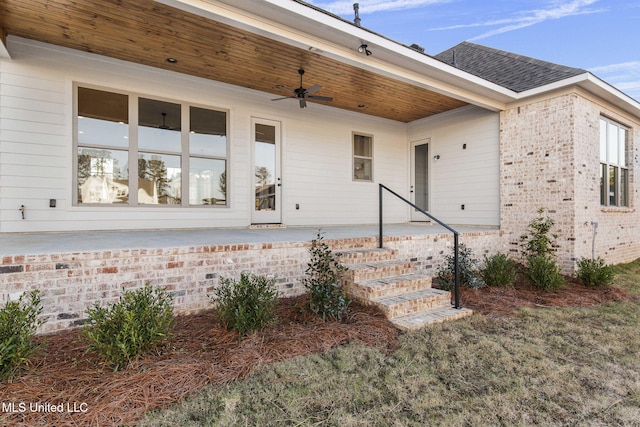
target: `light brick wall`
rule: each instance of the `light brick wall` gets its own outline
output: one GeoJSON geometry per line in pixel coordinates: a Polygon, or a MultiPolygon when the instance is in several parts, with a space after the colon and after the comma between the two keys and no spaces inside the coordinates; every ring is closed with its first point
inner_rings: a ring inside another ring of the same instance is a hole
{"type": "Polygon", "coordinates": [[[249,244],[130,250],[3,257],[0,269],[0,289],[3,289],[2,302],[14,298],[22,292],[38,289],[42,291],[43,315],[47,320],[41,331],[45,332],[68,328],[82,324],[85,310],[97,300],[106,305],[117,301],[123,289],[141,287],[146,283],[161,286],[173,293],[175,312],[182,313],[203,309],[211,306],[207,297],[218,283],[219,277],[237,277],[244,271],[275,277],[280,295],[291,296],[303,292],[299,280],[308,260],[307,243],[266,243],[261,244],[249,244]]]}
{"type": "Polygon", "coordinates": [[[576,258],[590,257],[593,232],[592,220],[599,223],[595,254],[610,263],[628,262],[640,257],[640,233],[636,208],[639,202],[634,182],[638,167],[638,146],[639,124],[611,108],[606,108],[578,90],[508,108],[501,115],[501,228],[512,255],[520,257],[520,236],[524,234],[530,221],[537,216],[536,211],[541,207],[557,223],[553,231],[557,235],[557,258],[565,273],[573,273],[576,258]],[[605,114],[631,128],[633,163],[631,167],[631,209],[604,209],[600,204],[599,191],[599,118],[605,114]]]}
{"type": "Polygon", "coordinates": [[[575,106],[580,123],[576,130],[576,163],[578,167],[576,174],[576,206],[575,229],[576,244],[575,253],[576,257],[591,257],[594,227],[590,224],[597,221],[598,225],[594,248],[595,256],[601,256],[610,263],[619,263],[632,261],[640,257],[640,215],[637,210],[640,205],[640,198],[637,179],[640,166],[638,155],[640,147],[640,123],[611,107],[603,106],[583,97],[578,97],[575,106]],[[603,115],[629,128],[630,150],[628,157],[631,163],[629,168],[630,180],[630,206],[626,208],[611,207],[607,208],[600,206],[599,150],[599,144],[587,144],[586,141],[599,140],[599,119],[603,115]],[[596,165],[587,167],[584,165],[596,165]]]}
{"type": "MultiPolygon", "coordinates": [[[[8,299],[15,299],[24,292],[39,288],[42,297],[43,317],[48,319],[39,332],[50,332],[83,325],[86,309],[96,301],[105,304],[116,302],[124,289],[140,288],[146,283],[163,287],[174,294],[174,309],[176,313],[187,313],[212,307],[208,297],[217,285],[220,277],[239,277],[241,272],[250,272],[275,278],[280,296],[294,296],[305,292],[302,282],[309,259],[309,242],[268,243],[129,250],[14,256],[3,257],[0,266],[0,302],[3,306],[8,299]]],[[[398,260],[414,260],[420,270],[435,273],[445,254],[451,253],[452,235],[435,234],[416,238],[385,238],[385,247],[398,249],[398,260]]],[[[500,232],[466,233],[460,241],[480,252],[498,245],[500,232]]],[[[357,238],[326,241],[336,251],[353,248],[373,248],[377,246],[377,238],[357,238]]]]}

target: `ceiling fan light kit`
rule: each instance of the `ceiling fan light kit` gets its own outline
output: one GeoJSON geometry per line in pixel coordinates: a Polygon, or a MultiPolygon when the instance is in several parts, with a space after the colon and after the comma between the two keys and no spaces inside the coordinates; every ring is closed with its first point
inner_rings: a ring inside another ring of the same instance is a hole
{"type": "Polygon", "coordinates": [[[324,96],[311,95],[322,88],[322,85],[316,84],[308,88],[309,89],[303,87],[302,79],[305,72],[301,67],[298,71],[300,78],[300,85],[297,89],[292,90],[282,85],[275,86],[280,89],[286,89],[294,93],[293,95],[279,98],[272,99],[272,101],[276,101],[284,99],[298,99],[300,108],[305,108],[307,105],[306,100],[311,99],[321,101],[329,102],[333,101],[333,98],[324,96]]]}

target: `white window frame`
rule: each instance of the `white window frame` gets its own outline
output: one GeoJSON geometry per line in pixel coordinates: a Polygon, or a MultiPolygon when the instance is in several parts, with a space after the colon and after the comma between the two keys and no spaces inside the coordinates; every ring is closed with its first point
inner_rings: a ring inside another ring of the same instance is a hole
{"type": "Polygon", "coordinates": [[[630,206],[630,197],[631,191],[629,190],[630,182],[629,166],[631,149],[630,148],[630,133],[629,128],[615,121],[604,116],[600,116],[600,124],[599,133],[600,137],[599,144],[600,161],[599,165],[600,169],[600,204],[605,207],[618,207],[625,208],[630,206]],[[614,187],[612,190],[609,177],[610,172],[613,172],[614,187]],[[624,141],[621,137],[622,132],[624,136],[624,141]],[[615,147],[611,145],[615,143],[615,147]]]}
{"type": "Polygon", "coordinates": [[[73,86],[73,157],[72,198],[74,207],[109,207],[182,208],[229,208],[231,204],[231,198],[229,193],[230,185],[230,113],[228,109],[171,99],[145,94],[125,91],[111,88],[76,82],[73,86]],[[78,88],[84,88],[124,95],[128,97],[129,113],[129,143],[127,147],[94,147],[90,145],[80,145],[78,141],[78,88]],[[95,148],[102,148],[127,151],[129,164],[128,176],[129,176],[130,197],[127,203],[83,203],[79,201],[78,192],[78,147],[95,148]],[[181,155],[181,202],[177,204],[140,204],[137,199],[138,185],[137,179],[138,173],[138,154],[143,153],[181,155]],[[160,149],[138,149],[138,102],[138,98],[144,98],[181,105],[181,152],[166,152],[160,149]],[[190,125],[190,107],[195,107],[220,112],[225,114],[226,137],[225,156],[194,154],[190,153],[189,141],[190,125]],[[190,204],[189,195],[190,158],[221,160],[225,161],[226,187],[225,204],[190,204]]]}
{"type": "Polygon", "coordinates": [[[352,152],[352,160],[351,169],[352,177],[353,181],[358,182],[374,182],[374,139],[373,135],[361,132],[352,132],[351,144],[352,152]],[[370,178],[366,179],[357,178],[356,169],[356,159],[369,160],[371,165],[370,178]],[[356,137],[363,137],[369,139],[371,156],[364,156],[356,154],[356,137]]]}

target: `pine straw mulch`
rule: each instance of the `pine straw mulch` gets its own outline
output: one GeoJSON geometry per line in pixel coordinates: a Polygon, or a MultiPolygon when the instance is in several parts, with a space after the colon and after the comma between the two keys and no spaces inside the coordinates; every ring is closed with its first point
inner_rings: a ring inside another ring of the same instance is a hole
{"type": "Polygon", "coordinates": [[[637,300],[637,298],[625,290],[620,288],[610,286],[598,287],[589,287],[582,284],[574,277],[565,277],[566,283],[559,291],[551,292],[537,289],[528,281],[521,276],[512,287],[484,287],[479,289],[463,288],[461,292],[461,301],[463,306],[470,308],[475,312],[489,316],[511,316],[519,307],[590,307],[613,301],[620,301],[637,300]]]}
{"type": "Polygon", "coordinates": [[[392,349],[396,346],[398,332],[377,309],[353,303],[348,317],[344,323],[325,322],[310,314],[305,308],[305,296],[280,300],[276,314],[279,321],[260,331],[239,339],[236,333],[217,326],[214,309],[191,315],[178,316],[171,340],[161,354],[147,356],[121,372],[115,372],[100,363],[100,359],[87,351],[87,344],[76,329],[38,338],[47,346],[33,358],[29,372],[9,382],[0,382],[0,403],[14,402],[16,413],[0,413],[0,425],[55,426],[67,425],[76,426],[96,425],[103,426],[135,424],[148,411],[179,400],[208,383],[222,384],[245,377],[263,365],[297,356],[321,352],[351,341],[358,341],[385,349],[392,349]],[[62,404],[63,413],[30,410],[30,405],[38,402],[54,406],[62,404]],[[26,405],[26,411],[20,412],[19,403],[26,405]]]}
{"type": "MultiPolygon", "coordinates": [[[[279,322],[239,340],[235,333],[216,326],[214,310],[192,315],[179,316],[170,343],[162,353],[144,358],[125,370],[114,373],[94,355],[86,352],[87,345],[76,329],[38,338],[47,346],[33,360],[28,373],[12,381],[0,383],[0,402],[14,402],[18,411],[20,402],[25,403],[27,409],[24,413],[0,414],[0,423],[7,425],[70,425],[75,426],[96,425],[105,426],[134,424],[148,411],[179,400],[208,383],[222,384],[245,377],[263,365],[297,356],[320,352],[351,341],[358,341],[391,351],[397,344],[398,331],[374,308],[352,303],[350,317],[343,323],[323,322],[309,314],[304,308],[306,296],[282,299],[277,312],[279,322]],[[29,403],[63,404],[64,413],[30,412],[29,403]],[[77,409],[89,409],[85,412],[67,412],[67,405],[73,410],[75,402],[77,409]]],[[[477,290],[465,288],[461,293],[463,305],[487,316],[508,316],[521,306],[540,307],[590,306],[612,301],[636,299],[624,290],[612,287],[588,288],[569,278],[568,283],[561,291],[549,293],[536,290],[523,279],[510,288],[487,287],[477,290]]]]}

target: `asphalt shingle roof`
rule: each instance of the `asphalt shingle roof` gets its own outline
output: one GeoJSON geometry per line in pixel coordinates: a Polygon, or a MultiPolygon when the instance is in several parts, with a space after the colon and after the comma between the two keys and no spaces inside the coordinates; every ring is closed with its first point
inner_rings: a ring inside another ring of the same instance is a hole
{"type": "Polygon", "coordinates": [[[586,70],[560,65],[468,42],[463,42],[434,56],[437,59],[471,74],[514,91],[520,92],[535,88],[586,73],[586,70]]]}

